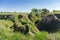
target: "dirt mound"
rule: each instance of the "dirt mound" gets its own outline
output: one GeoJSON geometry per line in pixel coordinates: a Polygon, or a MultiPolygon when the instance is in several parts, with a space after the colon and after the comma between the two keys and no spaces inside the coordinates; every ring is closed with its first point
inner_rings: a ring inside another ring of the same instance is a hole
{"type": "Polygon", "coordinates": [[[42,19],[42,21],[37,24],[37,28],[41,31],[48,31],[49,33],[52,32],[52,33],[58,31],[60,28],[60,20],[54,15],[50,15],[46,16],[46,17],[42,19]]]}

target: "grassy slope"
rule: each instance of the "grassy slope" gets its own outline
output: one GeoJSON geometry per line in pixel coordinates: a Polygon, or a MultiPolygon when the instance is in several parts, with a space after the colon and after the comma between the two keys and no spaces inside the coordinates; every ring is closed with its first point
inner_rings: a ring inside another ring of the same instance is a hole
{"type": "MultiPolygon", "coordinates": [[[[36,34],[33,34],[31,33],[33,36],[29,35],[29,34],[25,35],[24,34],[17,32],[15,33],[13,32],[13,29],[10,29],[10,27],[13,25],[13,22],[9,20],[0,20],[0,40],[52,40],[53,39],[54,40],[55,38],[56,37],[57,40],[60,40],[60,32],[55,33],[55,35],[54,34],[49,34],[47,32],[36,32],[36,34]],[[55,36],[56,35],[56,36],[55,36]],[[50,37],[51,36],[51,37],[50,37]]],[[[35,25],[34,25],[34,21],[32,21],[26,17],[27,16],[27,14],[22,14],[24,16],[24,18],[20,19],[20,21],[25,22],[29,25],[30,28],[31,28],[31,30],[29,30],[33,32],[35,29],[34,29],[35,25]]],[[[20,25],[21,26],[22,24],[19,24],[19,23],[21,23],[21,22],[17,22],[19,26],[20,25]]],[[[4,12],[3,15],[7,15],[7,13],[5,14],[4,12]]],[[[38,20],[36,18],[34,18],[34,20],[38,20]]],[[[32,17],[33,20],[33,17],[32,17]]],[[[35,17],[35,16],[34,17],[35,17]]]]}

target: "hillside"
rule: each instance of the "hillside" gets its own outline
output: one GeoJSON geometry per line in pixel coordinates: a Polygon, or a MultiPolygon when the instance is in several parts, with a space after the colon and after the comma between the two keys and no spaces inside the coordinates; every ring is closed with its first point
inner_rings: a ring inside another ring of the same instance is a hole
{"type": "Polygon", "coordinates": [[[50,10],[44,9],[40,9],[42,10],[36,9],[31,9],[33,10],[29,13],[25,13],[21,12],[23,13],[19,12],[1,12],[0,15],[0,40],[57,40],[55,39],[60,40],[60,22],[59,17],[60,19],[60,14],[53,14],[52,16],[51,12],[48,11],[50,10]],[[50,38],[50,36],[51,36],[51,37],[50,38]]]}

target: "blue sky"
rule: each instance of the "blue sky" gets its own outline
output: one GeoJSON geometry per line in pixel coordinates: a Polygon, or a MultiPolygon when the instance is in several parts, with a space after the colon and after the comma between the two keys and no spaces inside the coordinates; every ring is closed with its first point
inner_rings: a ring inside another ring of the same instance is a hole
{"type": "Polygon", "coordinates": [[[15,11],[20,12],[18,11],[22,12],[26,12],[29,11],[33,8],[46,8],[50,10],[54,10],[52,9],[59,10],[60,8],[60,0],[0,0],[0,11],[13,12],[15,11]]]}

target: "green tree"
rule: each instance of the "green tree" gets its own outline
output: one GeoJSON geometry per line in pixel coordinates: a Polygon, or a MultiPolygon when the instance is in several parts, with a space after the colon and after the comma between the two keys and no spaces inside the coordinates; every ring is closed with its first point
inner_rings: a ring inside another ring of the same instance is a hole
{"type": "Polygon", "coordinates": [[[49,14],[49,10],[45,8],[43,10],[42,8],[42,13],[45,14],[49,14]]]}
{"type": "Polygon", "coordinates": [[[38,9],[34,8],[30,11],[33,12],[37,13],[38,11],[38,9]]]}

